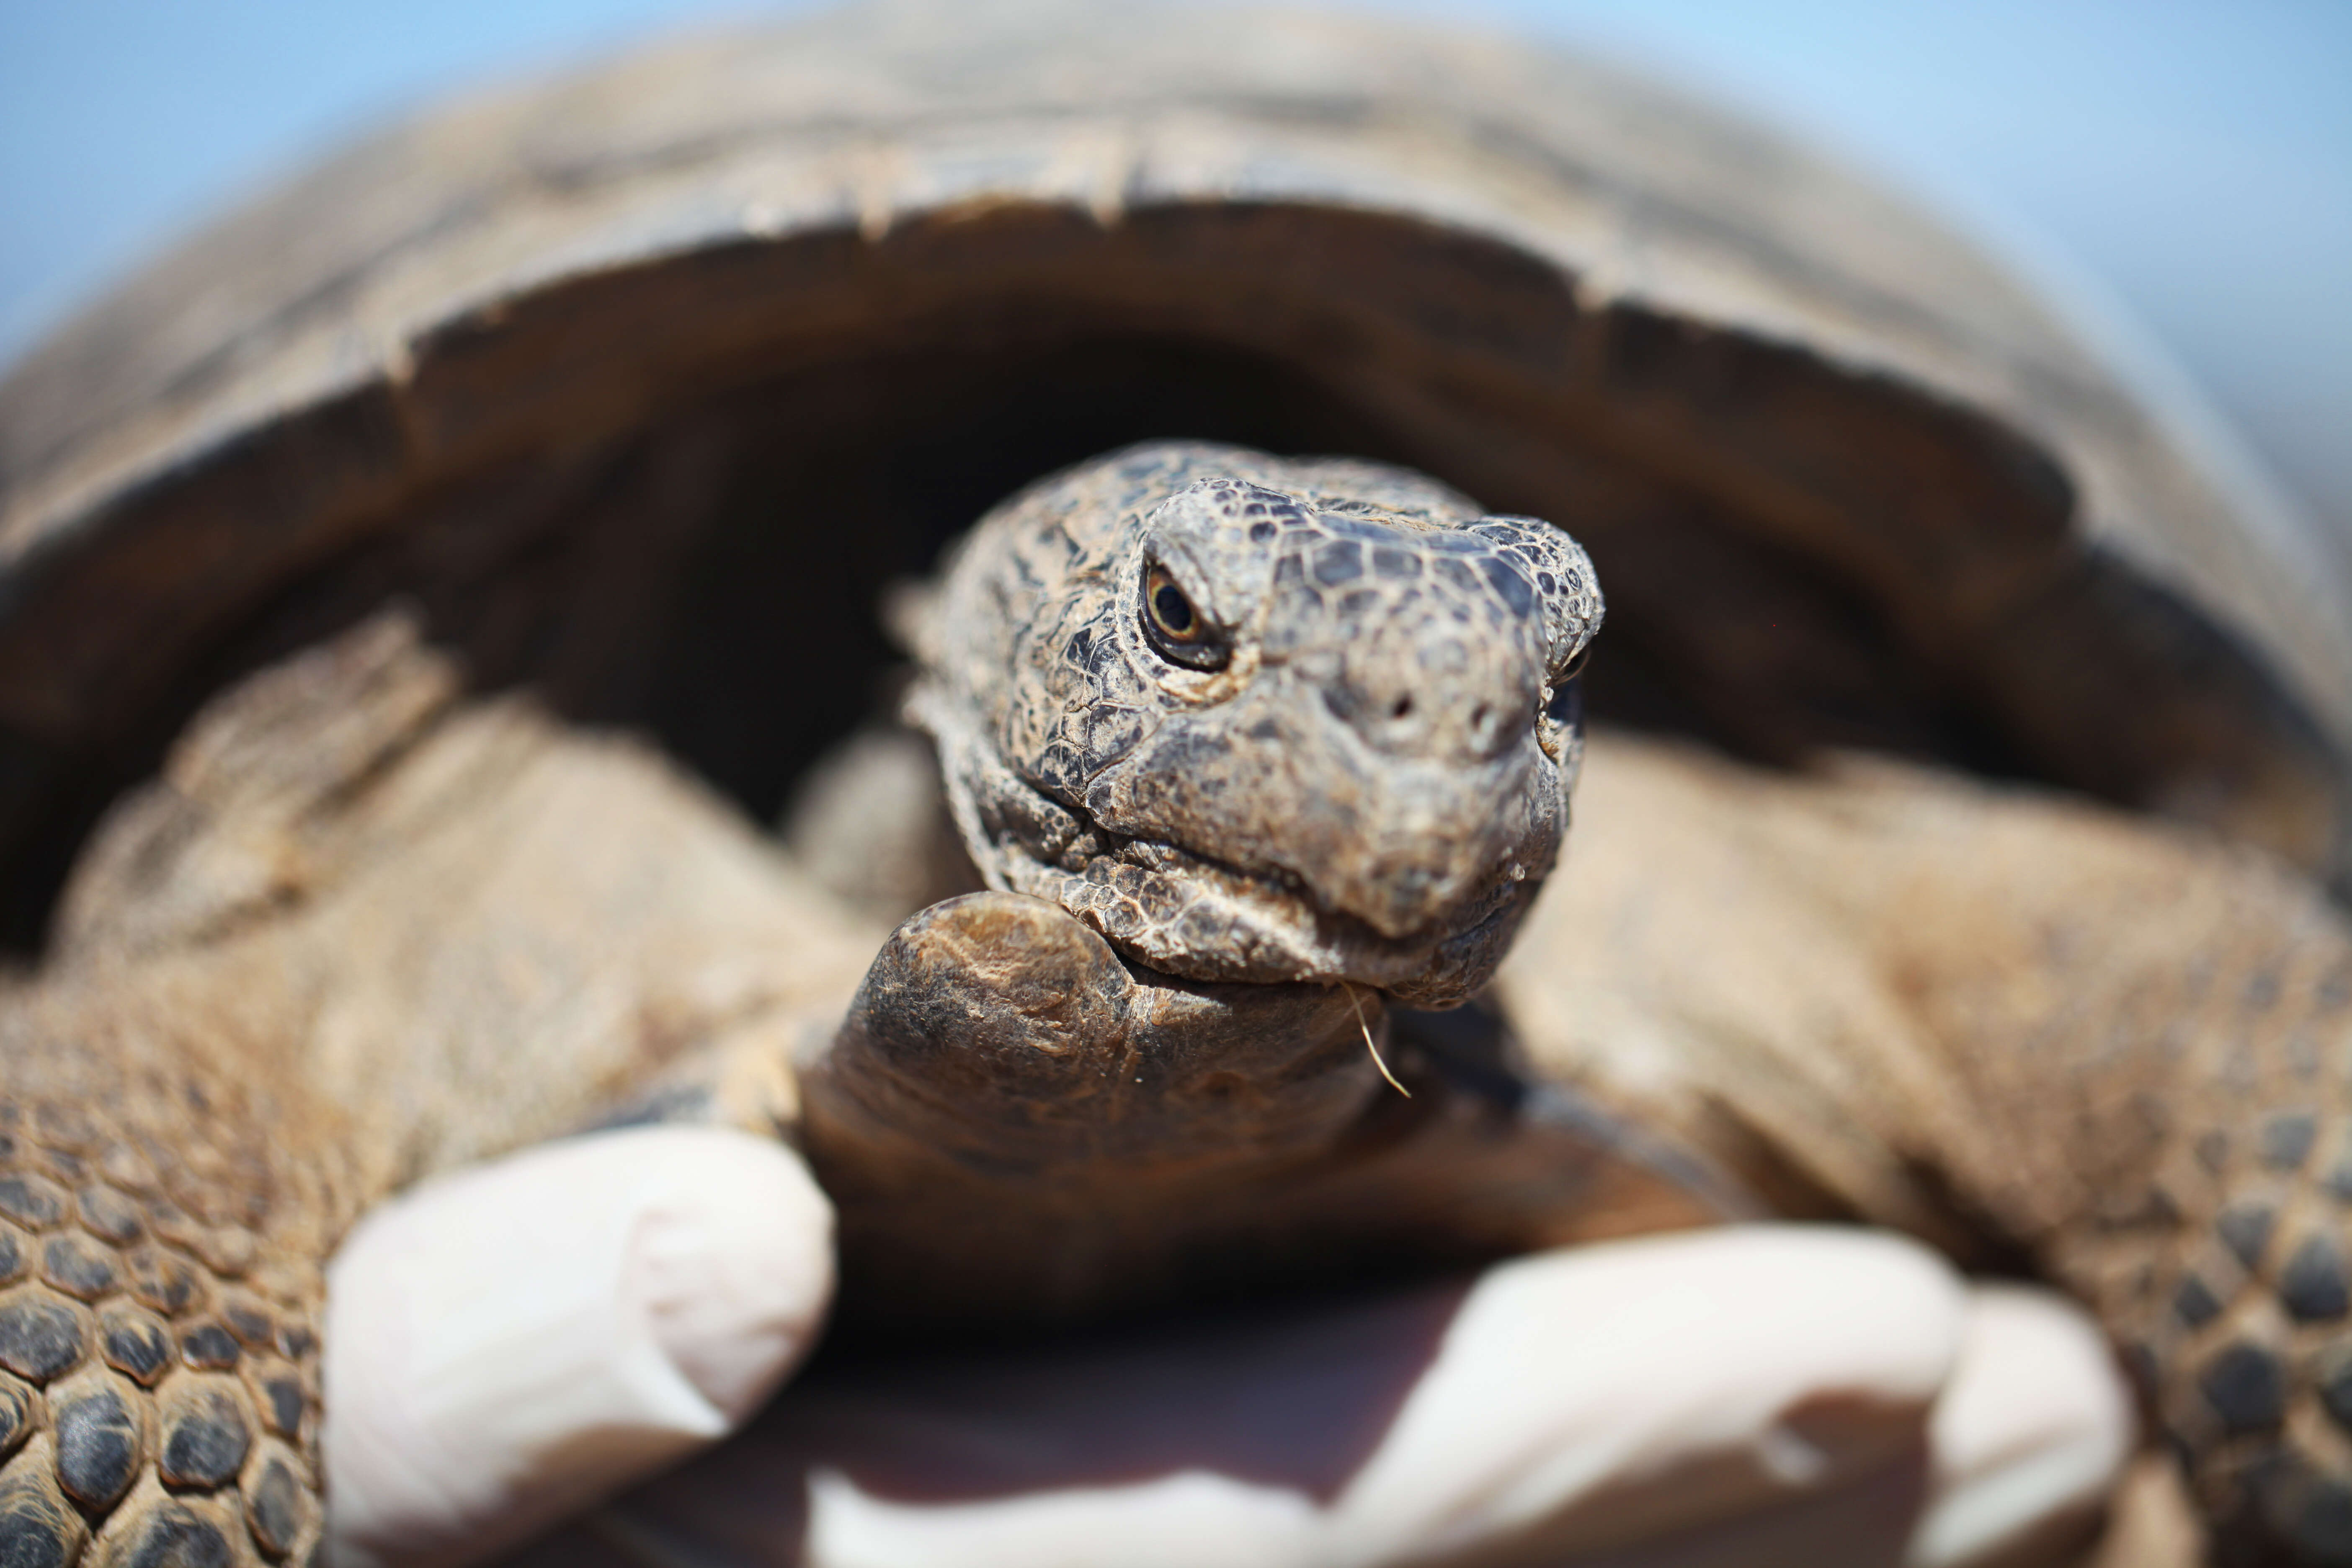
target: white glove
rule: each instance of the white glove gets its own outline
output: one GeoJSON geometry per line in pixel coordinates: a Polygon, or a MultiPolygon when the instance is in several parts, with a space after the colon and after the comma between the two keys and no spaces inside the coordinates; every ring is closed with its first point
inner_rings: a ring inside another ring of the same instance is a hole
{"type": "MultiPolygon", "coordinates": [[[[832,1568],[1326,1567],[1407,1562],[1570,1561],[1644,1568],[1794,1563],[1951,1565],[2057,1562],[2080,1545],[2129,1454],[2132,1405],[2102,1340],[2075,1307],[2039,1290],[1969,1288],[1937,1258],[1900,1237],[1846,1229],[1770,1226],[1716,1231],[1549,1254],[1496,1267],[1470,1284],[1057,1349],[831,1372],[787,1392],[739,1440],[597,1512],[597,1556],[635,1540],[653,1561],[802,1561],[832,1568]]],[[[726,1132],[664,1129],[601,1135],[533,1151],[404,1196],[356,1230],[330,1277],[326,1439],[331,1557],[337,1564],[458,1563],[491,1552],[740,1425],[808,1347],[831,1285],[829,1212],[798,1162],[781,1146],[726,1132]]],[[[548,1565],[585,1560],[588,1538],[572,1531],[529,1553],[548,1565]]]]}
{"type": "Polygon", "coordinates": [[[722,1130],[648,1128],[562,1141],[425,1184],[370,1214],[347,1239],[330,1268],[324,1366],[330,1562],[341,1568],[469,1563],[506,1546],[728,1434],[753,1413],[813,1343],[833,1289],[832,1210],[798,1159],[775,1142],[722,1130]]]}

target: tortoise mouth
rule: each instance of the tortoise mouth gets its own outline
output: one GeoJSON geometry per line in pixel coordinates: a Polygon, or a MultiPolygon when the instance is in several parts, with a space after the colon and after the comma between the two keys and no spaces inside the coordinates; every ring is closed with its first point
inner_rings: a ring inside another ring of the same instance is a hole
{"type": "Polygon", "coordinates": [[[1051,805],[1078,818],[1084,831],[1061,854],[1047,859],[1036,846],[1007,839],[981,859],[992,882],[1052,900],[1088,923],[1127,958],[1178,977],[1208,982],[1359,984],[1382,991],[1409,1005],[1439,1007],[1459,1005],[1490,977],[1543,877],[1508,874],[1508,858],[1418,930],[1392,937],[1331,903],[1296,870],[1247,868],[1186,845],[1107,831],[1081,809],[1055,800],[1051,805]]]}

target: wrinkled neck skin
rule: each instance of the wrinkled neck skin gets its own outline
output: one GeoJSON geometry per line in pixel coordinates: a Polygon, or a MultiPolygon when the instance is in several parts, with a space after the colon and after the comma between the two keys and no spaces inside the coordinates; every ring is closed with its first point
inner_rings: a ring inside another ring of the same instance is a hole
{"type": "Polygon", "coordinates": [[[1559,849],[1581,746],[1572,674],[1602,615],[1598,587],[1582,549],[1547,523],[1493,516],[1422,476],[1360,461],[1278,459],[1238,447],[1160,443],[1116,453],[1034,486],[982,521],[950,564],[919,637],[923,672],[910,711],[937,740],[950,805],[988,883],[1060,903],[1135,963],[1196,981],[1352,983],[1419,1006],[1455,1005],[1489,978],[1559,849]]]}

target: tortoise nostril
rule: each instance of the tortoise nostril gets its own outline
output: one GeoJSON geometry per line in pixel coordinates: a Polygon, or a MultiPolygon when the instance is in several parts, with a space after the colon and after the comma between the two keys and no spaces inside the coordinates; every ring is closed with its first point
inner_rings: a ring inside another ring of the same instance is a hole
{"type": "Polygon", "coordinates": [[[1480,703],[1474,707],[1469,716],[1469,721],[1474,731],[1483,731],[1486,727],[1490,715],[1490,709],[1486,703],[1480,703]]]}
{"type": "Polygon", "coordinates": [[[1391,708],[1391,718],[1400,720],[1408,716],[1412,709],[1413,700],[1410,693],[1397,698],[1391,708]]]}

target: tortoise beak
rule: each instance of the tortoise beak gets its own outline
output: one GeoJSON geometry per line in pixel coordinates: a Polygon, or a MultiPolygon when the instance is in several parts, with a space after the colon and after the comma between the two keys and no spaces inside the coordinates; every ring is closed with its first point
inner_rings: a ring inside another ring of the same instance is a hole
{"type": "Polygon", "coordinates": [[[1097,822],[1117,833],[1169,844],[1234,869],[1303,889],[1326,910],[1355,918],[1391,941],[1484,918],[1496,884],[1542,878],[1556,857],[1565,814],[1559,769],[1539,747],[1531,726],[1512,743],[1437,756],[1407,754],[1369,743],[1357,724],[1319,700],[1304,701],[1280,681],[1266,683],[1207,714],[1174,716],[1089,786],[1086,805],[1097,822]]]}
{"type": "Polygon", "coordinates": [[[1324,906],[1362,920],[1381,935],[1393,940],[1483,916],[1487,900],[1477,899],[1475,911],[1463,907],[1499,879],[1515,882],[1547,873],[1556,852],[1557,834],[1526,822],[1495,822],[1496,804],[1524,795],[1528,768],[1501,770],[1521,777],[1411,776],[1390,779],[1365,814],[1383,826],[1374,831],[1334,834],[1313,844],[1314,853],[1290,857],[1300,863],[1285,868],[1304,880],[1324,906]]]}

